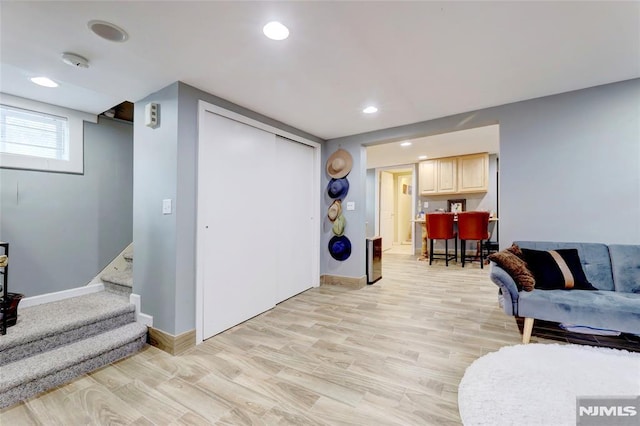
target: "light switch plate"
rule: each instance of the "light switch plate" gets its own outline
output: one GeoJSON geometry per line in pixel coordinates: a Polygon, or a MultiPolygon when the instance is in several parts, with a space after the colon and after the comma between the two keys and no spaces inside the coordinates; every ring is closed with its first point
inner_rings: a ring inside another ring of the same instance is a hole
{"type": "Polygon", "coordinates": [[[429,204],[426,200],[423,204],[423,208],[426,209],[427,209],[429,204]]]}
{"type": "Polygon", "coordinates": [[[170,199],[163,199],[162,206],[162,213],[165,215],[171,214],[172,212],[172,200],[170,199]]]}
{"type": "Polygon", "coordinates": [[[346,203],[346,210],[351,211],[355,210],[355,202],[351,201],[346,203]]]}

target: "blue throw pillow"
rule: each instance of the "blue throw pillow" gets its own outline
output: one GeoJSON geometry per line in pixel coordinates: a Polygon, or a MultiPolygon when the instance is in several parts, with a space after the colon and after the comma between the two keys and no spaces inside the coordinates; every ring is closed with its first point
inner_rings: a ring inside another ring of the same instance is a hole
{"type": "Polygon", "coordinates": [[[582,267],[577,249],[563,249],[544,251],[534,250],[522,248],[522,252],[529,269],[535,277],[535,288],[544,290],[553,289],[563,289],[598,290],[588,282],[582,267]]]}

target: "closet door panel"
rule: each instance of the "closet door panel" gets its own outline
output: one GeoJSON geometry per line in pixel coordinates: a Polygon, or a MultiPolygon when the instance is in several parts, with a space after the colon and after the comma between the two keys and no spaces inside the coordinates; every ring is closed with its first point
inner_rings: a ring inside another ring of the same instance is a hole
{"type": "Polygon", "coordinates": [[[198,161],[198,217],[200,241],[198,259],[202,282],[203,339],[208,338],[273,307],[276,302],[277,289],[276,285],[277,251],[273,249],[276,239],[277,212],[274,208],[274,187],[276,176],[276,135],[213,113],[207,112],[200,126],[198,161]]]}
{"type": "Polygon", "coordinates": [[[277,212],[277,234],[274,247],[277,247],[277,300],[281,301],[291,297],[313,286],[313,265],[314,249],[313,226],[314,166],[314,149],[309,146],[277,136],[276,142],[276,161],[278,172],[272,194],[275,201],[274,207],[277,212]]]}

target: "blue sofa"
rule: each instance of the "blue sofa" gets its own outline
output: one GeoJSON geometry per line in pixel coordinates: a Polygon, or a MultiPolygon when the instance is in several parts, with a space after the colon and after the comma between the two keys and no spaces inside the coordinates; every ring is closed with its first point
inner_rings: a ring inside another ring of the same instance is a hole
{"type": "Polygon", "coordinates": [[[525,318],[523,337],[523,343],[529,342],[533,325],[535,319],[593,327],[640,335],[640,245],[609,245],[594,243],[576,243],[519,241],[514,243],[520,247],[536,250],[550,250],[576,248],[585,274],[589,281],[598,291],[572,290],[547,290],[519,291],[512,277],[498,265],[492,262],[490,274],[491,279],[501,290],[502,305],[506,314],[525,318]]]}

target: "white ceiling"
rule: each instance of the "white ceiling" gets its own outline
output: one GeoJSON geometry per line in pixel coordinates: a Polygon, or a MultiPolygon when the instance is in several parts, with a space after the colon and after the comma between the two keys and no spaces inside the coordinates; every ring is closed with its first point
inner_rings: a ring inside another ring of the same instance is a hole
{"type": "Polygon", "coordinates": [[[206,2],[130,2],[126,1],[38,2],[1,1],[0,10],[0,91],[97,114],[125,100],[134,101],[179,80],[325,139],[372,131],[473,110],[618,81],[640,77],[640,3],[636,2],[206,2]],[[131,38],[125,44],[101,40],[87,29],[87,21],[97,19],[112,22],[127,30],[131,38]],[[288,26],[291,34],[288,40],[276,42],[264,38],[260,28],[270,20],[279,20],[288,26]],[[67,50],[89,58],[90,69],[76,69],[62,63],[59,58],[67,50]],[[62,84],[56,90],[36,87],[26,77],[46,75],[62,84]],[[379,113],[367,116],[360,112],[368,104],[378,105],[379,113]]]}
{"type": "Polygon", "coordinates": [[[411,164],[421,161],[418,157],[425,154],[428,158],[437,158],[483,152],[493,153],[499,153],[499,124],[466,130],[458,131],[437,135],[389,143],[367,147],[367,168],[372,168],[411,164]],[[411,146],[400,146],[404,142],[410,142],[411,146]]]}

